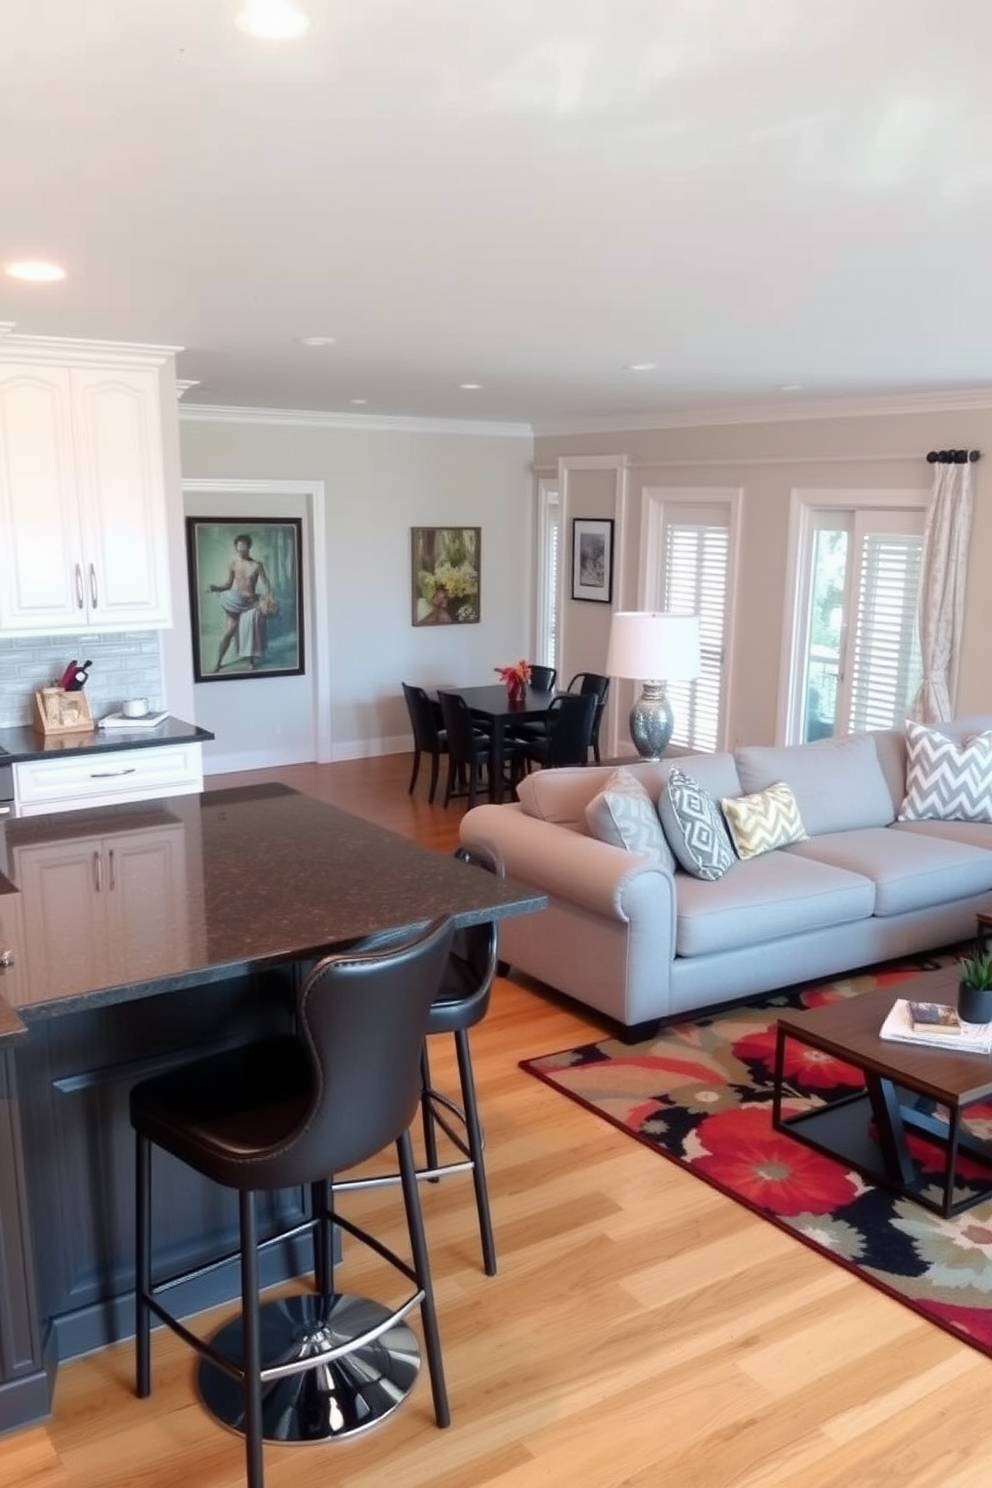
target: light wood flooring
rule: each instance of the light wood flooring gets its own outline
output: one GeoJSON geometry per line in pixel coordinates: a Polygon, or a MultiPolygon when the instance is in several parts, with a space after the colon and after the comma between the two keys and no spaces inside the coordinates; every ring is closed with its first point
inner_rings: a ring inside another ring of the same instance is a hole
{"type": "MultiPolygon", "coordinates": [[[[519,1070],[518,1060],[598,1036],[596,1021],[550,995],[500,979],[488,1018],[474,1034],[474,1058],[487,1134],[487,1158],[499,1257],[498,1277],[482,1274],[470,1178],[422,1186],[454,1420],[448,1431],[434,1427],[425,1367],[409,1400],[372,1435],[316,1447],[266,1447],[268,1488],[655,1488],[875,1488],[983,1488],[992,1481],[992,1363],[519,1070]]],[[[131,1347],[125,1344],[60,1368],[52,1421],[0,1442],[0,1488],[234,1488],[243,1483],[243,1443],[213,1423],[196,1401],[191,1355],[177,1340],[158,1331],[153,1342],[153,1395],[145,1402],[133,1395],[131,1347]]],[[[447,853],[456,843],[461,805],[428,807],[423,781],[412,801],[407,795],[408,756],[214,778],[216,787],[274,776],[447,853]]],[[[353,1196],[353,1212],[391,1235],[396,1191],[353,1196]]],[[[339,1276],[346,1290],[373,1290],[374,1280],[347,1256],[339,1276]]],[[[442,1039],[433,1059],[438,1076],[451,1071],[442,1039]]]]}

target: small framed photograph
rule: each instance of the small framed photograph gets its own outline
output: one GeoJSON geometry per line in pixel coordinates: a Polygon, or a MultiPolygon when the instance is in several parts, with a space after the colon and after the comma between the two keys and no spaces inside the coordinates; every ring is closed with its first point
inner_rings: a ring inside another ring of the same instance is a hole
{"type": "Polygon", "coordinates": [[[574,518],[573,523],[572,566],[572,599],[610,604],[612,599],[613,536],[614,523],[612,519],[594,519],[574,518]]]}
{"type": "Polygon", "coordinates": [[[453,528],[418,527],[411,529],[412,577],[412,623],[415,627],[443,624],[472,624],[480,622],[481,527],[453,528]]]}
{"type": "Polygon", "coordinates": [[[301,519],[241,519],[186,517],[187,555],[192,624],[194,680],[198,682],[241,680],[303,674],[304,662],[301,519]]]}

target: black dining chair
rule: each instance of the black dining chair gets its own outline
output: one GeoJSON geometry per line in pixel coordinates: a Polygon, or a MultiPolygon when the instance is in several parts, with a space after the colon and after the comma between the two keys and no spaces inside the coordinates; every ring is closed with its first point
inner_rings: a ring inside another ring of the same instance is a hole
{"type": "Polygon", "coordinates": [[[431,779],[428,799],[430,803],[434,802],[439,773],[440,756],[448,751],[447,736],[442,724],[439,707],[422,687],[401,683],[413,734],[414,752],[412,772],[407,794],[413,793],[418,777],[422,755],[427,754],[431,757],[431,779]]]}
{"type": "Polygon", "coordinates": [[[535,690],[548,692],[554,689],[557,677],[557,669],[552,666],[530,663],[530,669],[531,673],[530,684],[535,690]]]}
{"type": "Polygon", "coordinates": [[[564,693],[555,698],[548,708],[546,736],[527,742],[520,740],[514,743],[511,759],[511,778],[515,784],[535,764],[548,768],[587,764],[597,703],[594,693],[580,694],[564,693]]]}
{"type": "Polygon", "coordinates": [[[592,693],[596,696],[597,704],[593,725],[591,745],[596,763],[600,762],[600,749],[599,736],[601,722],[609,692],[610,680],[608,676],[586,672],[581,672],[574,675],[568,685],[568,692],[592,693]]]}
{"type": "Polygon", "coordinates": [[[469,810],[475,805],[477,791],[484,783],[484,775],[489,763],[491,740],[488,734],[478,732],[467,704],[461,694],[439,690],[438,695],[448,746],[448,770],[444,802],[446,809],[453,796],[467,795],[469,810]],[[456,781],[461,782],[463,789],[456,789],[456,781]]]}
{"type": "Polygon", "coordinates": [[[136,1134],[136,1389],[142,1399],[151,1389],[150,1331],[154,1314],[200,1354],[199,1393],[211,1414],[245,1435],[247,1488],[263,1488],[263,1440],[310,1441],[353,1435],[390,1413],[404,1398],[418,1373],[417,1340],[403,1320],[419,1306],[438,1427],[451,1422],[410,1131],[421,1095],[421,1053],[430,1015],[453,945],[453,926],[443,918],[413,939],[379,949],[326,956],[305,976],[296,996],[297,1032],[268,1038],[191,1061],[134,1085],[130,1095],[131,1122],[136,1134]],[[209,1340],[193,1332],[163,1302],[175,1287],[233,1259],[229,1255],[168,1280],[151,1276],[152,1150],[159,1149],[239,1196],[241,1289],[240,1312],[209,1340]],[[400,1174],[412,1264],[337,1210],[333,1176],[365,1162],[393,1144],[400,1174]],[[413,1291],[392,1307],[335,1291],[334,1227],[388,1261],[413,1291]],[[315,1290],[259,1303],[259,1253],[301,1231],[312,1234],[315,1290]],[[258,1242],[258,1199],[273,1190],[296,1187],[310,1191],[309,1219],[258,1242]]]}
{"type": "MultiPolygon", "coordinates": [[[[494,920],[456,930],[452,948],[430,1011],[421,1060],[421,1118],[423,1130],[424,1162],[417,1169],[417,1179],[435,1182],[448,1175],[470,1171],[473,1179],[484,1271],[489,1277],[497,1273],[495,1246],[484,1161],[484,1135],[478,1108],[468,1031],[482,1021],[488,1009],[497,965],[498,933],[494,920]],[[458,1100],[441,1090],[432,1078],[429,1055],[431,1036],[449,1034],[454,1040],[460,1090],[458,1100]],[[442,1161],[438,1133],[447,1138],[454,1155],[442,1161]]],[[[345,1179],[335,1184],[336,1191],[381,1187],[399,1182],[399,1173],[388,1173],[345,1179]]],[[[481,849],[458,848],[454,856],[488,872],[499,873],[495,860],[481,849]]]]}

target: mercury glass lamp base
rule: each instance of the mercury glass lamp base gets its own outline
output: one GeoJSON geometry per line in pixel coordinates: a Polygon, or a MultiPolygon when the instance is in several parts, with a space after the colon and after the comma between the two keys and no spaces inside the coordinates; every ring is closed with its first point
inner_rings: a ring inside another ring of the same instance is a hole
{"type": "MultiPolygon", "coordinates": [[[[391,1310],[368,1298],[336,1294],[325,1304],[318,1294],[303,1294],[265,1302],[260,1309],[261,1349],[264,1369],[305,1357],[313,1360],[313,1368],[262,1383],[262,1435],[267,1442],[304,1443],[351,1437],[378,1425],[402,1403],[415,1382],[421,1365],[417,1337],[404,1321],[396,1323],[372,1341],[329,1362],[320,1363],[320,1354],[388,1319],[391,1310]]],[[[197,1381],[202,1403],[220,1423],[242,1434],[245,1426],[241,1383],[204,1358],[198,1366],[197,1381]]],[[[235,1316],[210,1340],[213,1348],[240,1366],[243,1356],[241,1318],[235,1316]]]]}
{"type": "Polygon", "coordinates": [[[631,738],[640,757],[646,760],[659,760],[670,741],[674,724],[674,717],[661,682],[647,681],[643,683],[642,694],[630,710],[629,723],[631,738]]]}

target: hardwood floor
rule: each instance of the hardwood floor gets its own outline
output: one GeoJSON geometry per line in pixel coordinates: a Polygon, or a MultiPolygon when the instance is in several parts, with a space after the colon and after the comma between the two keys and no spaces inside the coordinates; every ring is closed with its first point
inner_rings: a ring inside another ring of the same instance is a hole
{"type": "MultiPolygon", "coordinates": [[[[992,1479],[992,1363],[519,1070],[517,1060],[598,1036],[596,1021],[549,995],[500,979],[489,1015],[473,1036],[499,1260],[499,1276],[488,1280],[481,1270],[471,1181],[460,1176],[422,1187],[454,1421],[446,1432],[434,1427],[425,1366],[411,1399],[367,1437],[316,1447],[265,1447],[268,1488],[557,1488],[800,1488],[981,1488],[992,1479]]],[[[190,1351],[159,1330],[153,1341],[153,1395],[145,1402],[133,1397],[131,1345],[122,1345],[60,1368],[53,1420],[40,1428],[0,1441],[0,1488],[235,1488],[243,1482],[243,1443],[210,1420],[196,1400],[190,1351]]],[[[429,807],[424,782],[407,798],[408,756],[214,778],[217,787],[276,777],[446,853],[455,846],[461,806],[429,807]]],[[[354,1213],[394,1236],[395,1192],[353,1196],[354,1213]]],[[[341,1285],[374,1293],[376,1273],[346,1258],[341,1285]]],[[[450,1075],[452,1064],[442,1039],[432,1060],[437,1076],[450,1075]]]]}

